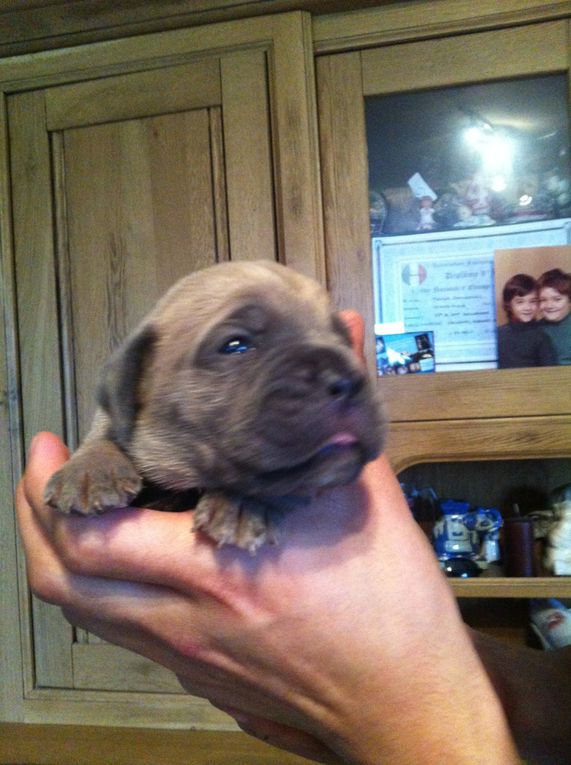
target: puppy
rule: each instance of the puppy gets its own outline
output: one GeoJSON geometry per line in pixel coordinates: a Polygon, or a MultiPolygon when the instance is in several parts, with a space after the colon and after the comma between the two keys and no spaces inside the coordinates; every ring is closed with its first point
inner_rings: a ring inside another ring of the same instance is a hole
{"type": "Polygon", "coordinates": [[[373,389],[353,354],[346,327],[331,309],[327,295],[317,283],[273,261],[223,263],[194,273],[175,284],[105,365],[99,389],[97,411],[89,434],[67,464],[50,479],[45,492],[46,503],[65,513],[95,514],[131,504],[173,510],[194,507],[194,525],[220,544],[234,544],[253,552],[264,542],[276,542],[279,516],[293,506],[309,502],[316,490],[354,481],[364,464],[379,454],[383,443],[383,419],[373,389]]]}

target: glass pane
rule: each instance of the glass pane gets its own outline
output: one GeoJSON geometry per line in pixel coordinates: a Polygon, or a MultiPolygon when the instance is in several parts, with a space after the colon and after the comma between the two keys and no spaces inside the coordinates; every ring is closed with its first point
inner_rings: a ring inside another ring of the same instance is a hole
{"type": "Polygon", "coordinates": [[[378,374],[571,364],[571,176],[567,80],[564,74],[524,79],[366,98],[366,118],[369,159],[371,232],[376,300],[378,374]],[[541,280],[540,276],[555,269],[559,271],[541,280]],[[549,303],[559,299],[556,310],[549,303]]]}

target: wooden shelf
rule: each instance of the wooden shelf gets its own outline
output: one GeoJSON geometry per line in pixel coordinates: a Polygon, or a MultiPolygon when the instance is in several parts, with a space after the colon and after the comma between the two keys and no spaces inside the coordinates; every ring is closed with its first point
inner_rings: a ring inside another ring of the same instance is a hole
{"type": "Polygon", "coordinates": [[[453,590],[457,597],[468,598],[541,598],[549,597],[571,598],[571,576],[556,577],[514,578],[505,577],[491,578],[479,578],[468,580],[450,580],[453,590]]]}

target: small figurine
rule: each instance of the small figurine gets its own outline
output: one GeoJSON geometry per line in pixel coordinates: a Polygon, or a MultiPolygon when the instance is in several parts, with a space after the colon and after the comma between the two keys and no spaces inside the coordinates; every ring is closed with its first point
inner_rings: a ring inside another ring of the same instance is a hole
{"type": "Polygon", "coordinates": [[[552,571],[554,575],[571,575],[571,483],[555,491],[553,504],[556,520],[548,535],[548,544],[544,562],[547,568],[552,571]]]}
{"type": "Polygon", "coordinates": [[[471,225],[480,226],[485,226],[494,225],[495,221],[489,215],[491,207],[491,196],[489,190],[485,184],[483,173],[476,173],[467,187],[464,202],[469,207],[472,213],[471,220],[471,225]]]}
{"type": "Polygon", "coordinates": [[[533,599],[530,604],[531,628],[537,636],[545,650],[552,650],[571,645],[571,609],[566,608],[562,602],[554,598],[547,599],[533,599]]]}
{"type": "Polygon", "coordinates": [[[472,221],[472,210],[468,205],[462,204],[457,207],[457,221],[453,224],[454,228],[467,228],[476,225],[476,223],[472,221]]]}
{"type": "Polygon", "coordinates": [[[418,231],[431,231],[435,228],[433,199],[429,196],[424,196],[420,198],[419,205],[419,224],[417,228],[418,231]]]}
{"type": "Polygon", "coordinates": [[[571,203],[571,184],[568,178],[562,177],[557,170],[552,170],[547,176],[545,180],[545,186],[546,190],[553,198],[556,208],[559,213],[563,210],[568,210],[571,203]]]}
{"type": "Polygon", "coordinates": [[[469,502],[453,500],[442,500],[441,505],[442,517],[434,524],[433,537],[435,550],[440,561],[445,561],[455,558],[464,558],[481,561],[482,568],[499,558],[498,532],[502,525],[502,516],[496,508],[478,508],[471,510],[469,502]]]}
{"type": "Polygon", "coordinates": [[[369,195],[370,233],[372,237],[377,237],[382,235],[387,214],[387,204],[385,198],[381,193],[371,190],[369,195]]]}

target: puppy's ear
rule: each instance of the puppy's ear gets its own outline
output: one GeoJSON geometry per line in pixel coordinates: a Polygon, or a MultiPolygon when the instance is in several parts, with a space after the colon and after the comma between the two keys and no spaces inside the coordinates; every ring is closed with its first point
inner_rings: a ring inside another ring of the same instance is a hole
{"type": "Polygon", "coordinates": [[[147,325],[126,340],[111,357],[104,367],[98,391],[98,403],[109,416],[110,426],[109,438],[123,447],[130,441],[135,422],[143,400],[145,374],[151,358],[157,338],[157,332],[152,326],[147,325]]]}

